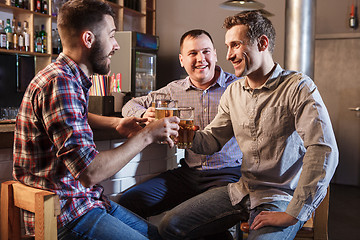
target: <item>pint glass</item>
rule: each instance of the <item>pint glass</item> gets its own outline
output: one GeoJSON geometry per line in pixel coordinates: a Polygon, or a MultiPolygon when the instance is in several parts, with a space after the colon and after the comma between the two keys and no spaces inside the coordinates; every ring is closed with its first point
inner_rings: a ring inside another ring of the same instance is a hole
{"type": "Polygon", "coordinates": [[[177,147],[181,149],[191,148],[194,135],[194,108],[192,107],[178,107],[178,112],[180,120],[179,126],[180,128],[178,132],[177,147]]]}

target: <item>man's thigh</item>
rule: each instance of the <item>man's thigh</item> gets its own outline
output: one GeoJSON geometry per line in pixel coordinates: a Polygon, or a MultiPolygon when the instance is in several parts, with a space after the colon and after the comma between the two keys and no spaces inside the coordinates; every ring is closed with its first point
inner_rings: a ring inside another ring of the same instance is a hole
{"type": "Polygon", "coordinates": [[[188,200],[167,212],[167,213],[162,220],[159,226],[159,230],[163,238],[168,239],[179,239],[194,238],[213,234],[223,232],[240,221],[248,218],[247,206],[243,203],[232,206],[227,190],[227,186],[222,187],[211,189],[188,200]]]}
{"type": "Polygon", "coordinates": [[[91,210],[83,216],[62,228],[59,229],[58,234],[58,239],[104,239],[102,240],[110,239],[118,240],[123,239],[159,239],[156,227],[152,226],[142,219],[123,208],[118,208],[113,202],[111,212],[99,208],[95,208],[91,210]]]}
{"type": "MultiPolygon", "coordinates": [[[[288,227],[284,227],[266,226],[261,228],[257,230],[250,230],[248,238],[250,240],[254,239],[259,240],[279,240],[294,239],[298,231],[302,226],[305,222],[298,221],[296,224],[288,227]]],[[[263,204],[250,211],[249,225],[251,225],[256,216],[262,211],[272,211],[285,212],[286,209],[289,202],[285,201],[277,201],[266,204],[263,204]]]]}
{"type": "Polygon", "coordinates": [[[163,173],[126,191],[119,199],[119,204],[145,218],[151,216],[159,214],[172,208],[184,201],[198,194],[194,188],[195,183],[194,176],[190,169],[178,168],[163,173]]]}

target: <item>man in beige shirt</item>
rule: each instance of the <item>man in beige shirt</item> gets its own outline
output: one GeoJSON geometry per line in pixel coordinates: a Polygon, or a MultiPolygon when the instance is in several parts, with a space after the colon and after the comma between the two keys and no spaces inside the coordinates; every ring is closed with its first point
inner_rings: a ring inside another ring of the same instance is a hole
{"type": "Polygon", "coordinates": [[[236,75],[243,78],[230,85],[222,96],[216,117],[204,130],[196,132],[192,149],[195,153],[210,154],[219,150],[234,135],[244,155],[241,171],[243,175],[237,183],[231,183],[226,187],[221,187],[205,193],[168,212],[161,222],[159,229],[161,235],[167,239],[176,239],[193,238],[221,231],[235,224],[240,220],[249,220],[250,226],[249,239],[293,239],[305,221],[307,221],[326,195],[327,188],[338,163],[338,149],[328,113],[315,84],[309,77],[301,73],[282,69],[279,64],[274,63],[272,56],[275,40],[275,31],[270,21],[256,11],[250,11],[226,18],[224,26],[227,30],[225,37],[225,43],[228,49],[227,58],[233,65],[236,75]],[[183,208],[193,212],[191,216],[183,214],[183,208]]]}

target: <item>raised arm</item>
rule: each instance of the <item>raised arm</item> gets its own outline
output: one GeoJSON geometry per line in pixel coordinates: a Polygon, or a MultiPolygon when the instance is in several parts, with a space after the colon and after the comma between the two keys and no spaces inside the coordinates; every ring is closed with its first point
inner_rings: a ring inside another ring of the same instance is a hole
{"type": "Polygon", "coordinates": [[[150,144],[159,141],[167,141],[170,147],[175,146],[170,136],[177,136],[179,118],[175,117],[170,117],[155,121],[141,130],[134,136],[117,148],[98,153],[89,165],[79,176],[79,180],[84,187],[90,187],[110,177],[120,170],[137,154],[150,144]]]}
{"type": "Polygon", "coordinates": [[[113,117],[101,116],[96,114],[90,113],[88,113],[88,121],[90,126],[94,129],[111,129],[118,132],[121,136],[127,138],[132,136],[142,129],[139,124],[140,124],[147,121],[147,119],[145,118],[138,118],[134,117],[124,118],[113,117]]]}

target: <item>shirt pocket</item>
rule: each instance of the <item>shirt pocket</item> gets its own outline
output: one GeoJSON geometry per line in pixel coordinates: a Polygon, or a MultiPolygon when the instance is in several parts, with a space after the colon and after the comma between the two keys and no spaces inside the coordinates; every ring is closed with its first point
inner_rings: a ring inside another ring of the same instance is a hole
{"type": "Polygon", "coordinates": [[[260,119],[260,133],[261,133],[268,137],[276,138],[289,135],[293,132],[294,128],[294,117],[286,106],[277,106],[275,107],[271,107],[265,108],[260,119]]]}

